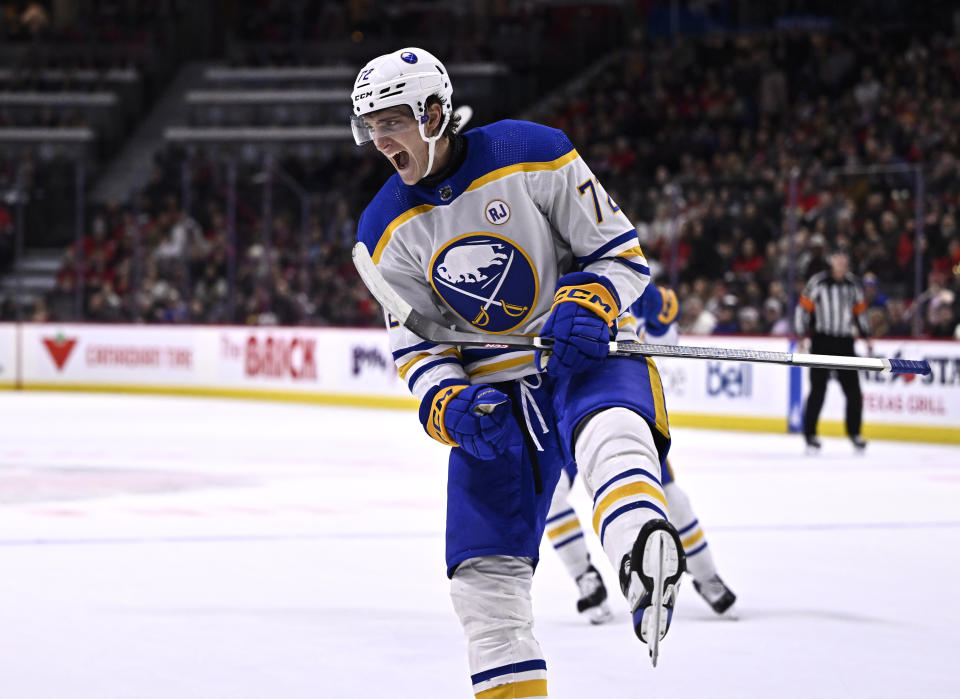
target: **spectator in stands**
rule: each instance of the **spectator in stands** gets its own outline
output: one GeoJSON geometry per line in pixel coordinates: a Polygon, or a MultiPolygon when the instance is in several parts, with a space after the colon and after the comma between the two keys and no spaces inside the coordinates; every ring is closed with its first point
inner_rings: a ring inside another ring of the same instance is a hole
{"type": "Polygon", "coordinates": [[[692,295],[682,302],[683,310],[679,328],[681,332],[698,335],[710,335],[718,322],[714,314],[704,308],[704,304],[700,296],[692,295]]]}
{"type": "Polygon", "coordinates": [[[37,323],[45,323],[51,321],[51,317],[45,298],[39,297],[35,302],[32,310],[29,316],[28,320],[37,323]]]}
{"type": "Polygon", "coordinates": [[[936,296],[931,304],[930,312],[930,336],[936,338],[953,339],[958,323],[953,307],[955,296],[953,291],[944,289],[936,296]]]}
{"type": "Polygon", "coordinates": [[[774,297],[769,297],[764,303],[761,328],[764,333],[777,336],[787,336],[791,334],[790,321],[783,315],[783,307],[780,301],[774,297]]]}
{"type": "Polygon", "coordinates": [[[801,254],[799,265],[799,270],[800,276],[807,279],[819,272],[827,270],[830,267],[827,261],[826,246],[826,238],[820,233],[815,233],[810,236],[805,252],[801,254]]]}
{"type": "Polygon", "coordinates": [[[19,18],[21,23],[33,38],[39,38],[45,33],[49,26],[50,22],[50,16],[45,6],[41,3],[35,0],[29,0],[19,18]]]}
{"type": "Polygon", "coordinates": [[[737,314],[738,301],[736,296],[729,294],[724,296],[719,306],[716,316],[716,324],[713,329],[713,335],[730,335],[737,334],[741,331],[737,314]]]}
{"type": "Polygon", "coordinates": [[[908,337],[912,335],[911,314],[908,314],[903,301],[897,300],[890,300],[887,305],[887,314],[886,319],[887,335],[891,337],[908,337]]]}
{"type": "Polygon", "coordinates": [[[356,236],[357,227],[355,221],[349,212],[347,201],[343,198],[338,198],[335,203],[333,215],[326,227],[326,239],[340,246],[348,246],[352,244],[356,236]]]}
{"type": "Polygon", "coordinates": [[[765,260],[764,256],[760,253],[753,238],[745,237],[741,244],[740,253],[734,260],[732,264],[732,268],[735,274],[742,280],[752,280],[756,278],[761,270],[764,266],[765,260]]]}
{"type": "MultiPolygon", "coordinates": [[[[916,163],[925,165],[927,192],[921,279],[933,271],[949,278],[960,265],[960,246],[955,223],[960,191],[960,143],[956,121],[960,102],[954,86],[960,39],[956,33],[911,41],[908,29],[859,29],[819,35],[797,32],[704,39],[678,36],[671,45],[641,42],[620,74],[604,76],[540,108],[542,121],[566,128],[606,177],[615,200],[633,215],[650,263],[668,273],[676,241],[678,286],[686,285],[682,323],[686,331],[712,333],[726,295],[736,295],[740,308],[762,308],[760,328],[779,335],[789,290],[784,288],[791,270],[798,285],[825,265],[826,246],[850,246],[856,273],[865,277],[868,300],[872,277],[877,280],[877,300],[888,295],[886,326],[891,334],[910,335],[911,309],[918,305],[923,333],[944,332],[945,313],[914,300],[913,174],[851,177],[830,172],[835,167],[916,163]],[[788,242],[788,173],[794,165],[801,169],[798,236],[788,242]],[[613,114],[610,128],[587,129],[589,114],[613,114]]],[[[95,274],[101,294],[108,279],[131,317],[166,316],[171,287],[188,296],[187,314],[195,320],[275,320],[280,314],[304,323],[366,322],[375,316],[357,308],[370,300],[348,262],[358,201],[366,201],[380,180],[375,159],[349,149],[333,153],[328,161],[283,162],[314,197],[306,260],[301,255],[298,216],[279,216],[270,251],[254,248],[262,233],[257,214],[241,192],[235,238],[228,240],[223,221],[214,226],[195,212],[204,234],[188,238],[189,285],[185,283],[181,244],[171,228],[180,217],[183,151],[172,149],[159,154],[141,208],[147,218],[137,223],[139,238],[116,226],[116,252],[104,256],[108,269],[95,274]],[[286,311],[260,309],[258,283],[272,288],[267,304],[286,304],[286,311]],[[226,270],[229,253],[239,261],[232,296],[226,270]],[[147,271],[149,259],[169,260],[147,271]],[[206,274],[209,260],[217,259],[215,273],[206,274]],[[133,240],[140,240],[136,261],[133,240]]],[[[245,32],[290,32],[288,11],[250,10],[245,32]]],[[[193,202],[203,202],[225,177],[201,175],[201,158],[194,156],[193,202]]],[[[72,300],[74,262],[65,258],[57,283],[72,300]]],[[[745,324],[736,308],[730,324],[745,324]]],[[[323,12],[347,22],[344,12],[323,12]]],[[[257,161],[241,181],[263,166],[257,161]]],[[[275,212],[285,208],[278,196],[275,212]]]]}
{"type": "Polygon", "coordinates": [[[762,333],[760,321],[760,315],[756,308],[750,306],[739,308],[737,314],[737,318],[739,327],[738,332],[742,334],[754,335],[762,333]]]}
{"type": "Polygon", "coordinates": [[[863,277],[864,299],[868,307],[880,308],[885,310],[889,299],[880,289],[879,282],[875,274],[868,272],[863,277]]]}

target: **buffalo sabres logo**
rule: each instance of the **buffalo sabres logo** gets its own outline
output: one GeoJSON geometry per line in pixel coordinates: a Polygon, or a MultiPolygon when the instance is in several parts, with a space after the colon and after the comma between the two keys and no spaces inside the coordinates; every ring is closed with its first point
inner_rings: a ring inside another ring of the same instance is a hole
{"type": "Polygon", "coordinates": [[[459,237],[448,243],[436,253],[431,264],[431,282],[436,292],[450,308],[472,325],[489,333],[507,333],[520,326],[529,315],[536,302],[538,291],[538,279],[530,259],[520,247],[506,238],[492,234],[478,232],[459,237]]]}

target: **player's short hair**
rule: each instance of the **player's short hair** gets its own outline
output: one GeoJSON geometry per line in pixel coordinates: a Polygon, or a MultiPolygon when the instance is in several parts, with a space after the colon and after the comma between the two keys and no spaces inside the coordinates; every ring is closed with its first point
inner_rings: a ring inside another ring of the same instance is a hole
{"type": "MultiPolygon", "coordinates": [[[[446,127],[441,135],[447,138],[452,138],[458,132],[462,120],[461,116],[454,111],[446,127]]],[[[446,100],[442,95],[433,94],[426,98],[426,107],[428,108],[434,104],[439,105],[443,111],[446,107],[446,100]]]]}

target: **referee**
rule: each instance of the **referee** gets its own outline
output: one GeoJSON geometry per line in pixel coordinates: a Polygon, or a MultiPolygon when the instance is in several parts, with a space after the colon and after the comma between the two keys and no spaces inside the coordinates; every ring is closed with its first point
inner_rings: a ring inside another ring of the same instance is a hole
{"type": "MultiPolygon", "coordinates": [[[[797,338],[805,338],[809,330],[811,336],[810,349],[811,353],[854,356],[854,327],[868,343],[868,352],[872,354],[872,344],[869,339],[869,329],[864,312],[867,306],[860,283],[849,271],[849,258],[844,250],[840,249],[830,254],[829,269],[811,277],[797,305],[795,318],[797,338]]],[[[846,396],[846,428],[850,439],[857,450],[863,450],[867,444],[861,436],[862,402],[858,371],[837,369],[836,374],[846,396]]],[[[810,390],[806,403],[804,418],[804,435],[806,443],[811,450],[820,450],[821,443],[817,436],[817,425],[831,369],[810,368],[810,390]]]]}

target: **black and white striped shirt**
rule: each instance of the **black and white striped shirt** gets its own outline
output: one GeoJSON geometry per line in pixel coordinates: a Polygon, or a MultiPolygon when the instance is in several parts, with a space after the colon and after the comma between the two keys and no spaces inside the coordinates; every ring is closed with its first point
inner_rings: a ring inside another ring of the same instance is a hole
{"type": "Polygon", "coordinates": [[[869,330],[864,313],[866,307],[862,287],[854,275],[848,273],[839,281],[835,280],[829,271],[824,271],[813,276],[809,281],[796,307],[795,324],[798,337],[804,337],[807,332],[809,316],[812,312],[814,319],[813,331],[818,334],[840,337],[853,337],[855,323],[861,336],[869,337],[869,330]]]}

